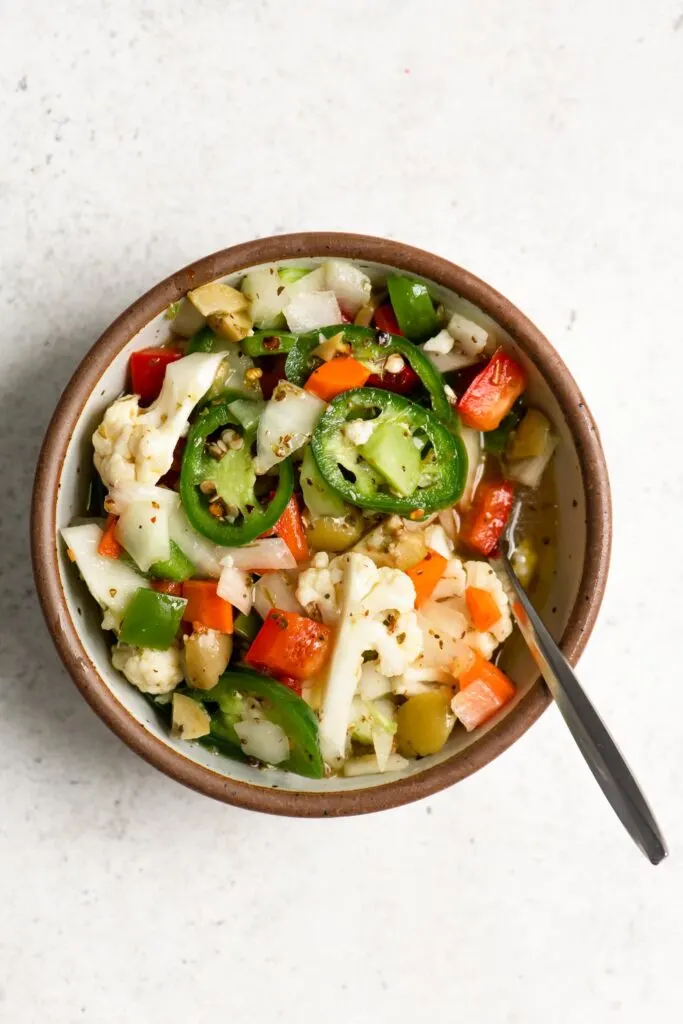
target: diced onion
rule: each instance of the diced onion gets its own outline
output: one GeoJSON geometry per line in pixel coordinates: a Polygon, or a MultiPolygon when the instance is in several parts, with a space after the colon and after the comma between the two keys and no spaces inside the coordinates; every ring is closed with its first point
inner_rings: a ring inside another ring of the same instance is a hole
{"type": "Polygon", "coordinates": [[[242,750],[246,755],[254,757],[268,764],[276,765],[287,759],[289,755],[289,743],[287,736],[282,727],[264,718],[250,717],[235,724],[234,728],[240,740],[242,750]]]}
{"type": "Polygon", "coordinates": [[[468,469],[465,487],[459,504],[465,509],[470,505],[484,467],[482,456],[481,434],[473,429],[461,425],[460,434],[466,450],[468,459],[468,469]]]}
{"type": "Polygon", "coordinates": [[[281,572],[270,572],[258,580],[254,587],[254,608],[264,620],[273,608],[303,615],[304,610],[295,595],[293,587],[281,572]]]}
{"type": "Polygon", "coordinates": [[[223,548],[224,557],[232,559],[232,565],[240,570],[262,572],[271,570],[294,569],[297,564],[294,557],[284,541],[278,537],[262,538],[238,548],[223,548]]]}
{"type": "Polygon", "coordinates": [[[509,462],[507,474],[509,478],[530,488],[538,487],[558,443],[558,438],[550,434],[543,453],[539,455],[509,462]]]}
{"type": "Polygon", "coordinates": [[[369,301],[371,295],[372,285],[370,278],[358,267],[352,263],[340,260],[330,260],[324,264],[326,287],[334,292],[341,308],[351,317],[355,316],[359,309],[369,301]]]}
{"type": "Polygon", "coordinates": [[[250,613],[253,602],[253,586],[250,578],[245,571],[232,565],[232,556],[228,557],[230,564],[223,565],[217,588],[218,596],[227,601],[234,606],[241,612],[246,615],[250,613]]]}
{"type": "Polygon", "coordinates": [[[297,333],[306,332],[314,329],[341,323],[341,311],[334,291],[322,291],[300,294],[293,297],[286,306],[284,312],[290,331],[297,333]]]}
{"type": "Polygon", "coordinates": [[[320,417],[326,409],[326,403],[314,395],[286,381],[280,381],[276,387],[271,398],[266,404],[257,432],[257,455],[255,461],[255,469],[258,474],[263,474],[308,442],[320,417]]]}
{"type": "Polygon", "coordinates": [[[144,499],[128,503],[120,514],[116,527],[116,538],[143,572],[147,572],[153,563],[167,560],[170,556],[169,517],[168,505],[152,499],[144,499]]]}

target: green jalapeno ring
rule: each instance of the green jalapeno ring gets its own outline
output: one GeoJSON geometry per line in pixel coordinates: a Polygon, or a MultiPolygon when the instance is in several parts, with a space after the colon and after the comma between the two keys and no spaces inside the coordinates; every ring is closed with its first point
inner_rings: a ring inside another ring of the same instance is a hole
{"type": "Polygon", "coordinates": [[[376,388],[359,388],[342,393],[332,401],[318,423],[311,441],[311,448],[318,468],[326,483],[346,500],[355,505],[390,514],[395,513],[406,516],[419,512],[423,514],[453,505],[462,496],[467,475],[467,453],[461,438],[441,423],[433,413],[398,395],[376,388]],[[426,438],[421,455],[423,476],[427,477],[427,486],[419,486],[410,494],[385,493],[386,481],[363,457],[363,452],[345,439],[343,432],[346,423],[352,419],[362,419],[379,409],[378,420],[400,426],[412,435],[426,438]]]}
{"type": "Polygon", "coordinates": [[[319,744],[317,719],[308,704],[288,687],[266,676],[248,669],[240,668],[223,674],[214,688],[206,690],[187,689],[187,695],[203,703],[217,704],[220,709],[212,714],[211,736],[205,737],[208,746],[215,737],[229,743],[238,737],[233,727],[239,719],[239,696],[251,697],[263,702],[263,711],[266,718],[281,727],[287,736],[290,746],[290,754],[287,760],[278,764],[277,768],[311,778],[323,778],[324,766],[319,744]]]}
{"type": "Polygon", "coordinates": [[[241,348],[244,354],[252,358],[272,356],[289,353],[297,342],[297,336],[289,332],[278,330],[261,330],[244,338],[240,343],[241,348]]]}
{"type": "Polygon", "coordinates": [[[290,460],[278,464],[278,484],[274,495],[264,508],[254,491],[255,476],[250,451],[254,431],[243,433],[244,443],[237,451],[228,450],[216,460],[206,453],[207,440],[217,431],[229,427],[241,427],[228,401],[202,408],[190,429],[183,455],[180,478],[180,494],[182,505],[191,524],[201,534],[219,545],[232,547],[246,544],[271,528],[280,517],[293,491],[294,475],[290,460]],[[233,523],[215,516],[208,509],[215,499],[200,490],[201,485],[219,477],[224,487],[232,488],[231,494],[219,493],[222,501],[236,504],[239,515],[233,523]]]}

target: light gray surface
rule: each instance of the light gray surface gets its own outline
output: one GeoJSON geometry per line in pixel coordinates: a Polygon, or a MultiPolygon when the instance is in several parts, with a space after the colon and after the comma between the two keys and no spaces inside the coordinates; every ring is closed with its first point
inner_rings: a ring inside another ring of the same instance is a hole
{"type": "Polygon", "coordinates": [[[0,1019],[10,1024],[235,1020],[296,1022],[316,1016],[328,1024],[453,1017],[499,1024],[567,1024],[679,1019],[683,824],[681,819],[680,506],[683,496],[680,456],[681,239],[683,235],[683,10],[679,0],[548,2],[256,2],[44,2],[2,6],[0,49],[0,344],[1,614],[0,1019]],[[624,837],[553,709],[512,751],[467,783],[421,804],[365,819],[306,823],[261,817],[214,804],[177,786],[136,759],[93,716],[58,665],[36,607],[28,564],[27,505],[36,450],[57,396],[86,348],[117,313],[154,282],[194,257],[258,234],[325,227],[383,234],[431,249],[467,266],[499,287],[551,336],[583,387],[601,426],[613,479],[616,519],[614,563],[604,611],[580,673],[650,797],[672,849],[672,859],[653,871],[624,837]]]}

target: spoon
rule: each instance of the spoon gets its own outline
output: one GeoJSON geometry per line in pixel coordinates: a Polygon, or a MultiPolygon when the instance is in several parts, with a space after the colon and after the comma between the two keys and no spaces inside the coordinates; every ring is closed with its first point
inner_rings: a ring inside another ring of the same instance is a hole
{"type": "Polygon", "coordinates": [[[497,557],[493,560],[496,570],[502,571],[512,591],[511,608],[516,621],[534,659],[585,760],[609,802],[633,840],[653,865],[659,864],[668,854],[667,846],[651,810],[637,782],[614,741],[581,686],[572,668],[535,610],[513,571],[510,558],[515,549],[514,537],[520,510],[518,501],[508,522],[497,557]]]}

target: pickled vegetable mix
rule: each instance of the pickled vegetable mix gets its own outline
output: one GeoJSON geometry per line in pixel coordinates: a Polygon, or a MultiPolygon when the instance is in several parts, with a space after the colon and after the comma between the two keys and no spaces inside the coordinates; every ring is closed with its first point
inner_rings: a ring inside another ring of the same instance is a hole
{"type": "Polygon", "coordinates": [[[98,605],[111,646],[112,667],[153,704],[175,744],[199,744],[217,756],[309,778],[401,772],[414,760],[437,754],[455,737],[479,729],[515,698],[515,687],[496,655],[513,630],[507,595],[491,563],[516,498],[523,497],[515,571],[525,587],[541,586],[552,570],[555,507],[549,468],[559,439],[550,421],[530,398],[526,368],[500,328],[479,311],[421,279],[343,260],[269,265],[196,287],[159,318],[165,344],[137,349],[130,358],[129,389],[108,405],[93,436],[93,466],[88,518],[62,530],[65,551],[98,605]]]}

